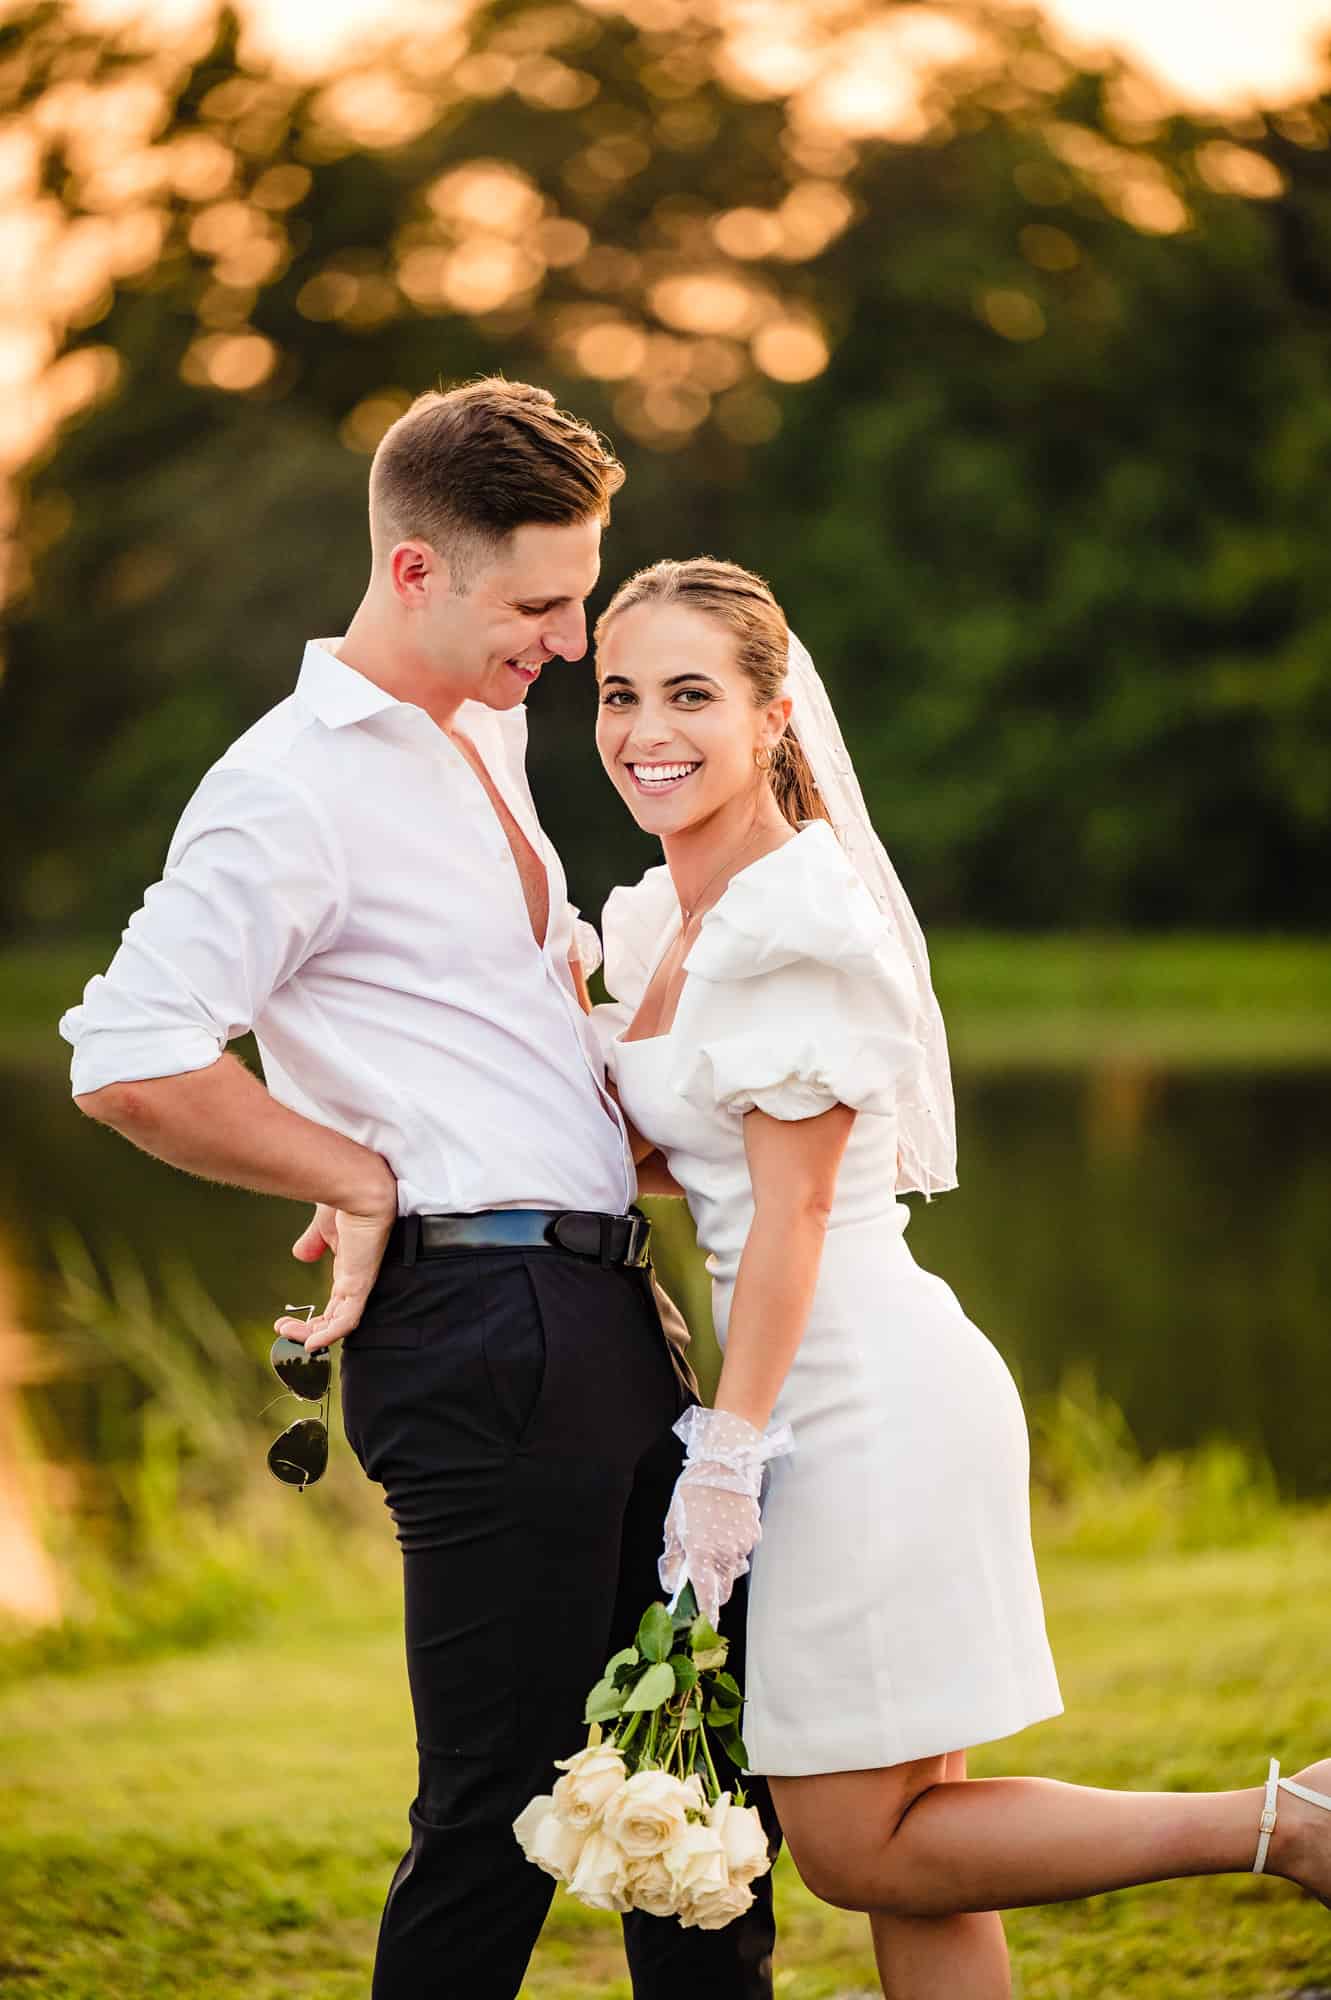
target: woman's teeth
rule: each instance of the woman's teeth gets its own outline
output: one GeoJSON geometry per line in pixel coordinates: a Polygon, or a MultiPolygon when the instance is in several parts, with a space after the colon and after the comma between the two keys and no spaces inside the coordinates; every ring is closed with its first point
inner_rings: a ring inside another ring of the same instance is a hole
{"type": "Polygon", "coordinates": [[[698,762],[689,763],[648,765],[632,763],[629,767],[636,782],[644,789],[665,789],[677,784],[690,776],[698,767],[698,762]]]}

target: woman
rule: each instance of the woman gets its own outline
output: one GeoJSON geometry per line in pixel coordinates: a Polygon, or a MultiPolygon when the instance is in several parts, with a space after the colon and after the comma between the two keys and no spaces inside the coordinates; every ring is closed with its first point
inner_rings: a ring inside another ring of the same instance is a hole
{"type": "Polygon", "coordinates": [[[1009,1370],[943,1284],[912,1261],[898,1192],[955,1186],[950,1076],[923,940],[864,806],[821,682],[766,585],[734,564],[660,562],[624,584],[598,625],[598,751],[639,825],[662,839],[667,863],[611,896],[605,912],[606,981],[615,1003],[596,1012],[625,1114],[686,1195],[708,1258],[723,1365],[714,1408],[681,1419],[687,1455],[667,1521],[661,1576],[670,1589],[687,1575],[713,1611],[752,1562],[745,1734],[754,1769],[767,1775],[799,1871],[816,1895],[870,1913],[880,1971],[895,2000],[987,2000],[1010,1992],[1000,1911],[1180,1875],[1266,1867],[1331,1898],[1331,1758],[1279,1786],[1202,1796],[1113,1793],[1029,1778],[966,1782],[965,1749],[1061,1712],[1030,1542],[1026,1422],[1009,1370]]]}

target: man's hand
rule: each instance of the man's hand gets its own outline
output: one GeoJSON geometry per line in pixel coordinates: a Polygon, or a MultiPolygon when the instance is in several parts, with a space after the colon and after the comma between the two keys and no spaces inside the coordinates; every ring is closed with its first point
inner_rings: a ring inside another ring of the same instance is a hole
{"type": "Polygon", "coordinates": [[[307,1228],[293,1246],[293,1255],[303,1263],[317,1263],[329,1250],[334,1255],[330,1298],[323,1312],[307,1321],[283,1317],[274,1322],[276,1332],[303,1344],[310,1353],[330,1346],[356,1328],[379,1270],[387,1240],[397,1213],[395,1188],[390,1198],[367,1213],[335,1208],[323,1203],[317,1206],[307,1228]]]}
{"type": "Polygon", "coordinates": [[[225,1054],[204,1070],[106,1086],[76,1099],[84,1113],[122,1133],[144,1151],[203,1178],[299,1200],[325,1196],[293,1251],[300,1261],[313,1264],[330,1249],[334,1258],[330,1299],[323,1313],[308,1322],[283,1318],[277,1330],[314,1351],[326,1347],[355,1328],[376,1276],[397,1210],[397,1183],[388,1161],[365,1146],[280,1104],[234,1055],[225,1054]]]}

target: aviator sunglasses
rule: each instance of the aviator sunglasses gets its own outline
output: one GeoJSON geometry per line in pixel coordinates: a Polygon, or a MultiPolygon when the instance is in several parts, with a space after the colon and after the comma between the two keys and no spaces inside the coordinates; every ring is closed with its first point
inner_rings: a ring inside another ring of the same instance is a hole
{"type": "MultiPolygon", "coordinates": [[[[303,1400],[325,1404],[320,1417],[299,1419],[274,1440],[267,1454],[268,1469],[279,1481],[296,1486],[301,1491],[322,1477],[328,1462],[327,1400],[331,1386],[332,1356],[327,1348],[311,1354],[299,1343],[279,1334],[270,1348],[270,1362],[285,1391],[303,1400]]],[[[286,1312],[305,1312],[307,1319],[314,1315],[314,1306],[286,1306],[286,1312]]]]}

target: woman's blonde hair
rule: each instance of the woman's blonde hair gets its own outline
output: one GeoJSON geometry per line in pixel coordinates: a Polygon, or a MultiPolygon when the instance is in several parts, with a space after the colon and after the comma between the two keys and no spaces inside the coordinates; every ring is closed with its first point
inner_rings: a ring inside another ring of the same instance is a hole
{"type": "MultiPolygon", "coordinates": [[[[599,646],[610,623],[625,611],[644,603],[676,603],[715,619],[732,635],[736,648],[736,662],[751,684],[755,707],[764,707],[780,696],[786,671],[789,636],[786,618],[766,581],[728,560],[701,557],[684,561],[662,560],[635,573],[619,588],[598,621],[595,636],[599,646]]],[[[794,730],[789,725],[774,748],[768,777],[781,812],[792,825],[829,818],[804,751],[794,730]]]]}

